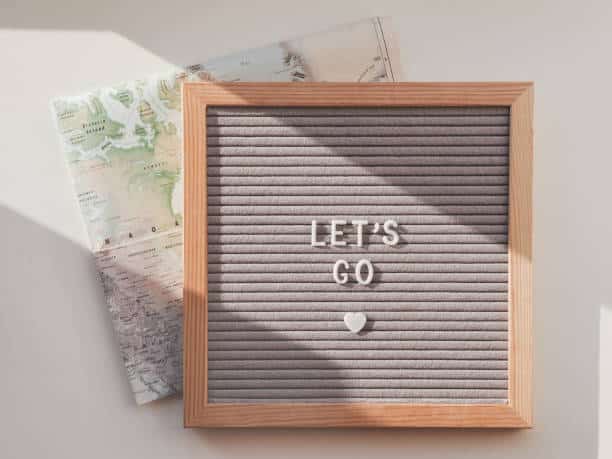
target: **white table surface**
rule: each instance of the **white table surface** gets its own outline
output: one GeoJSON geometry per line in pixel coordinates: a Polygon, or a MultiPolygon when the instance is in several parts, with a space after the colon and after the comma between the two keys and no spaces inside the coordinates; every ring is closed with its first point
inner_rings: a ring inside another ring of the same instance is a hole
{"type": "MultiPolygon", "coordinates": [[[[570,3],[549,1],[374,1],[178,0],[171,2],[131,1],[51,1],[15,2],[4,0],[0,3],[0,408],[0,458],[180,458],[185,457],[310,458],[317,457],[386,458],[596,458],[611,458],[611,398],[604,388],[599,402],[600,304],[612,302],[612,192],[612,90],[612,3],[606,0],[570,3]],[[400,40],[405,77],[413,81],[532,80],[536,82],[535,231],[535,428],[529,431],[391,430],[183,430],[181,399],[172,399],[138,408],[133,402],[87,246],[85,233],[51,121],[48,102],[52,96],[70,94],[242,49],[318,30],[374,15],[393,15],[400,40]]],[[[610,311],[602,329],[602,358],[612,359],[610,311]]],[[[602,381],[611,381],[609,360],[602,360],[602,381]]]]}

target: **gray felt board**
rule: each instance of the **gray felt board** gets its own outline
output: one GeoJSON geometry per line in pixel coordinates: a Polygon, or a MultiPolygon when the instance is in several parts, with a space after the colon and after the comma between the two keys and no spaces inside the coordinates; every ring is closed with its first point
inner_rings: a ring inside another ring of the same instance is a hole
{"type": "Polygon", "coordinates": [[[209,321],[208,326],[208,402],[311,402],[508,403],[508,276],[507,255],[509,116],[508,107],[354,108],[253,108],[208,107],[207,123],[209,321]],[[361,248],[355,244],[357,227],[349,224],[342,227],[348,246],[330,247],[331,221],[367,219],[361,248]],[[398,223],[399,243],[389,247],[373,227],[391,219],[398,223]],[[371,262],[375,273],[369,286],[355,282],[353,268],[363,258],[371,262]],[[343,319],[347,312],[363,312],[368,320],[360,333],[350,332],[343,319]],[[348,261],[349,282],[339,285],[332,275],[334,263],[340,259],[348,261]],[[317,237],[329,243],[323,247],[312,247],[312,221],[317,220],[317,237]]]}

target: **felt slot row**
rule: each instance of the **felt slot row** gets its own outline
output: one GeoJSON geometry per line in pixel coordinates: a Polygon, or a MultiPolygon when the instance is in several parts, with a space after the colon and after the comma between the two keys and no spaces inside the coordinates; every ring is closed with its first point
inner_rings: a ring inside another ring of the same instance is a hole
{"type": "MultiPolygon", "coordinates": [[[[350,220],[363,219],[375,222],[383,221],[388,218],[394,218],[399,225],[465,225],[498,224],[507,225],[507,214],[491,214],[483,215],[475,214],[447,215],[440,214],[422,215],[418,214],[410,215],[401,214],[392,217],[378,213],[378,207],[373,205],[371,214],[359,214],[350,216],[350,220]]],[[[332,212],[325,214],[293,215],[208,215],[208,226],[219,225],[254,225],[252,229],[255,233],[260,225],[288,225],[309,223],[313,220],[320,222],[328,222],[336,217],[332,212]]]]}
{"type": "Polygon", "coordinates": [[[225,177],[253,177],[262,176],[267,177],[272,176],[276,177],[283,176],[287,177],[294,176],[312,176],[321,173],[321,167],[325,169],[326,177],[343,176],[357,177],[374,175],[379,177],[428,176],[480,176],[484,175],[497,176],[507,175],[508,170],[507,166],[489,166],[485,165],[471,166],[457,166],[447,165],[429,166],[425,165],[403,166],[369,166],[365,167],[357,166],[246,166],[239,167],[233,166],[208,166],[208,177],[220,176],[225,177]]]}
{"type": "MultiPolygon", "coordinates": [[[[323,359],[309,358],[307,359],[284,359],[214,360],[209,360],[208,365],[209,370],[250,369],[284,370],[291,369],[418,369],[429,370],[434,369],[445,370],[477,370],[481,369],[488,370],[507,370],[507,358],[495,359],[491,358],[479,359],[405,359],[398,358],[394,359],[323,359]]],[[[397,352],[400,356],[403,351],[397,352]]],[[[211,376],[215,375],[213,370],[211,376]]]]}
{"type": "MultiPolygon", "coordinates": [[[[503,243],[507,243],[507,234],[428,234],[404,235],[399,237],[400,244],[480,244],[503,243]]],[[[210,234],[207,241],[212,245],[221,244],[225,245],[242,244],[311,244],[310,234],[303,235],[265,234],[214,235],[210,234]]],[[[365,240],[363,243],[369,245],[380,244],[382,235],[368,235],[361,238],[365,240]]],[[[347,238],[354,233],[346,233],[347,238]]]]}
{"type": "MultiPolygon", "coordinates": [[[[508,252],[505,243],[489,243],[451,244],[415,243],[400,245],[390,249],[382,243],[371,243],[366,246],[360,247],[354,245],[327,247],[321,248],[318,252],[340,254],[355,253],[384,255],[391,251],[396,254],[429,253],[468,253],[472,254],[503,253],[508,252]]],[[[312,253],[312,247],[299,244],[288,244],[277,243],[273,244],[250,245],[242,244],[209,244],[209,254],[291,254],[312,253]]]]}
{"type": "Polygon", "coordinates": [[[283,120],[287,117],[318,117],[325,116],[340,119],[347,118],[352,121],[353,117],[372,116],[379,118],[389,116],[401,116],[407,123],[410,117],[437,117],[458,116],[469,119],[481,116],[505,116],[507,125],[509,113],[508,107],[481,106],[459,107],[353,107],[336,107],[332,108],[316,107],[221,107],[214,106],[208,107],[207,114],[209,120],[214,117],[220,117],[224,119],[232,117],[272,117],[283,120]]]}
{"type": "MultiPolygon", "coordinates": [[[[508,277],[506,272],[496,273],[436,273],[407,273],[403,272],[395,273],[383,272],[376,274],[376,281],[382,283],[405,283],[460,282],[501,283],[507,283],[508,277]]],[[[326,283],[333,282],[329,275],[332,270],[328,268],[326,273],[293,273],[289,272],[277,273],[225,273],[221,274],[209,273],[208,278],[209,284],[222,283],[226,284],[255,282],[266,283],[326,283]]]]}
{"type": "MultiPolygon", "coordinates": [[[[503,293],[507,292],[507,282],[488,282],[471,279],[468,281],[442,282],[411,282],[379,283],[369,288],[370,292],[379,294],[395,292],[401,293],[448,292],[468,292],[472,293],[487,292],[503,293]]],[[[242,283],[230,282],[208,282],[209,294],[238,292],[242,293],[253,292],[291,292],[306,293],[310,291],[323,292],[338,292],[338,284],[334,282],[270,282],[259,281],[242,283]]],[[[355,291],[359,295],[361,291],[355,291]]]]}
{"type": "Polygon", "coordinates": [[[473,126],[469,125],[455,126],[390,126],[382,125],[340,126],[336,125],[326,126],[281,126],[209,126],[207,133],[213,145],[217,137],[231,138],[238,137],[263,137],[267,138],[298,137],[306,136],[311,137],[331,137],[343,139],[347,137],[385,137],[390,136],[394,137],[411,136],[421,137],[430,136],[442,137],[457,136],[507,136],[509,131],[508,125],[494,126],[473,126]]]}
{"type": "Polygon", "coordinates": [[[372,331],[359,335],[329,331],[280,331],[257,330],[253,331],[239,331],[209,332],[209,341],[235,342],[240,350],[238,342],[254,341],[275,343],[277,347],[283,344],[288,345],[292,343],[302,349],[308,349],[307,342],[319,343],[341,341],[349,343],[353,343],[357,346],[367,348],[364,343],[369,344],[384,341],[421,341],[425,343],[423,348],[427,349],[427,343],[438,341],[451,341],[459,347],[466,342],[473,342],[504,341],[507,337],[507,333],[502,331],[376,331],[372,331]]]}
{"type": "MultiPolygon", "coordinates": [[[[470,321],[466,320],[444,321],[385,320],[377,320],[369,322],[364,330],[369,331],[468,331],[476,330],[485,331],[507,331],[507,320],[483,321],[470,321]]],[[[227,321],[209,321],[209,331],[246,331],[265,328],[271,331],[334,331],[343,332],[346,328],[340,320],[328,320],[322,321],[293,319],[284,321],[280,320],[269,321],[261,320],[240,320],[240,314],[234,314],[234,319],[227,321]]]]}
{"type": "MultiPolygon", "coordinates": [[[[327,196],[331,197],[348,196],[352,197],[363,196],[368,197],[372,195],[384,194],[388,198],[395,196],[410,196],[422,198],[427,198],[437,196],[472,196],[476,195],[503,196],[508,194],[508,185],[482,185],[471,186],[467,185],[441,186],[432,185],[418,186],[373,186],[336,186],[332,185],[326,186],[310,185],[305,196],[327,196]]],[[[305,190],[300,186],[208,186],[208,200],[214,197],[221,198],[239,196],[264,196],[277,197],[304,196],[305,190]]]]}
{"type": "MultiPolygon", "coordinates": [[[[406,350],[445,350],[450,351],[473,350],[507,350],[508,346],[507,341],[500,340],[478,341],[456,341],[451,340],[435,341],[401,340],[370,340],[366,341],[354,340],[315,340],[308,343],[309,349],[318,350],[406,350]]],[[[300,342],[284,342],[280,340],[272,340],[262,341],[253,340],[249,341],[209,341],[209,351],[227,350],[240,351],[254,351],[273,350],[292,351],[301,350],[300,342]]]]}
{"type": "Polygon", "coordinates": [[[421,290],[411,291],[377,291],[370,289],[347,289],[347,291],[314,291],[310,285],[305,291],[283,291],[229,292],[208,292],[208,302],[239,302],[250,303],[273,302],[300,301],[306,300],[313,302],[333,302],[344,301],[348,302],[361,301],[387,301],[391,302],[411,300],[416,301],[445,302],[465,302],[472,301],[481,302],[485,301],[498,302],[508,301],[507,291],[457,291],[453,290],[445,291],[425,291],[421,290]]]}
{"type": "MultiPolygon", "coordinates": [[[[507,380],[498,380],[440,379],[404,381],[369,378],[367,379],[352,379],[342,380],[342,388],[360,389],[364,388],[371,389],[400,389],[404,388],[419,389],[507,389],[507,380]]],[[[253,379],[247,382],[229,379],[225,380],[220,379],[209,382],[209,388],[214,389],[267,389],[271,388],[286,389],[308,389],[314,386],[323,389],[337,389],[337,382],[329,379],[311,379],[307,380],[291,379],[276,379],[272,381],[253,379]]]]}
{"type": "MultiPolygon", "coordinates": [[[[484,235],[492,234],[507,235],[506,226],[502,224],[498,225],[488,225],[484,224],[474,225],[439,225],[432,224],[428,225],[399,225],[399,232],[403,235],[484,235]]],[[[208,225],[208,234],[210,239],[213,236],[238,235],[243,235],[262,236],[272,234],[276,234],[285,236],[290,235],[307,235],[311,230],[311,225],[304,225],[293,224],[289,225],[262,225],[256,228],[257,233],[253,234],[254,227],[247,225],[208,225]]],[[[343,230],[345,234],[352,236],[356,234],[355,230],[352,226],[348,226],[343,230]]],[[[318,226],[323,233],[328,234],[331,229],[330,225],[322,224],[318,226]]]]}
{"type": "MultiPolygon", "coordinates": [[[[276,360],[342,360],[346,359],[357,360],[395,360],[399,358],[397,350],[368,350],[304,349],[302,350],[209,350],[209,362],[220,361],[252,361],[264,359],[269,361],[276,360]]],[[[507,351],[495,350],[420,350],[401,350],[401,360],[453,360],[457,361],[466,360],[503,360],[507,358],[507,351]]]]}
{"type": "MultiPolygon", "coordinates": [[[[468,166],[507,166],[508,160],[506,155],[492,156],[413,156],[387,155],[383,157],[355,157],[317,156],[299,157],[289,156],[285,157],[271,156],[267,157],[259,156],[255,157],[239,156],[211,157],[207,159],[207,165],[211,171],[218,167],[238,167],[245,168],[271,166],[297,169],[299,167],[310,166],[316,166],[334,168],[344,168],[359,167],[363,168],[404,167],[412,166],[417,167],[429,166],[433,167],[468,166]]],[[[331,173],[337,169],[331,169],[331,173]]]]}
{"type": "MultiPolygon", "coordinates": [[[[258,176],[243,175],[239,176],[226,176],[218,175],[208,176],[208,184],[214,186],[258,186],[262,187],[286,185],[293,186],[327,186],[331,185],[350,186],[357,184],[362,187],[387,185],[396,186],[415,186],[430,185],[453,186],[495,185],[508,185],[508,175],[504,173],[497,175],[485,175],[487,170],[478,170],[466,171],[464,167],[461,175],[427,175],[422,169],[420,174],[406,175],[391,175],[383,177],[374,175],[368,176],[365,171],[360,170],[360,175],[356,176],[340,175],[324,175],[314,176],[273,174],[258,176]],[[472,171],[472,175],[467,174],[472,171]]],[[[431,174],[437,171],[430,170],[431,174]]]]}
{"type": "MultiPolygon", "coordinates": [[[[381,199],[377,196],[308,196],[256,196],[209,196],[208,201],[208,206],[217,206],[221,205],[228,206],[297,206],[306,206],[311,207],[315,205],[340,206],[344,208],[348,206],[381,205],[381,199]]],[[[430,206],[449,205],[458,205],[462,206],[473,205],[507,205],[507,195],[499,195],[483,194],[481,195],[456,195],[445,196],[441,195],[429,196],[408,195],[398,196],[391,196],[385,199],[385,205],[416,206],[426,204],[430,206]]]]}
{"type": "MultiPolygon", "coordinates": [[[[490,301],[466,301],[462,302],[454,301],[439,302],[433,301],[403,301],[390,303],[385,301],[353,301],[349,303],[338,301],[294,301],[283,302],[277,301],[263,303],[259,302],[208,302],[208,308],[209,314],[215,312],[232,312],[236,313],[267,312],[295,313],[304,312],[316,313],[321,312],[344,312],[356,310],[368,310],[374,318],[381,312],[400,312],[407,314],[414,312],[430,312],[437,313],[452,312],[456,313],[469,312],[507,312],[507,303],[503,301],[496,302],[490,301]]],[[[362,339],[370,338],[370,335],[362,335],[362,339]]]]}
{"type": "Polygon", "coordinates": [[[507,389],[501,389],[437,389],[356,389],[343,387],[332,389],[294,389],[281,389],[277,388],[269,389],[209,389],[209,396],[213,399],[233,398],[264,399],[292,399],[327,398],[347,400],[352,400],[357,397],[367,397],[368,400],[378,398],[398,400],[406,399],[410,401],[414,399],[428,398],[434,400],[442,398],[455,399],[470,399],[476,396],[480,399],[499,399],[507,395],[507,389]]]}
{"type": "MultiPolygon", "coordinates": [[[[348,395],[344,397],[325,398],[317,397],[301,397],[298,399],[308,403],[374,403],[396,403],[401,402],[415,404],[429,404],[433,403],[444,404],[503,404],[507,403],[507,398],[492,399],[459,398],[461,397],[445,398],[421,398],[399,399],[396,397],[382,397],[374,399],[370,397],[359,397],[348,395]]],[[[234,397],[215,397],[213,403],[296,403],[296,397],[288,398],[255,398],[251,396],[245,398],[233,396],[234,397]]]]}
{"type": "Polygon", "coordinates": [[[377,136],[367,137],[363,136],[337,137],[333,136],[287,137],[267,137],[263,131],[260,136],[229,137],[223,136],[216,137],[208,136],[208,146],[215,147],[233,146],[238,147],[246,146],[255,147],[284,147],[333,146],[376,146],[380,147],[409,146],[448,146],[452,145],[467,146],[503,146],[508,144],[508,135],[464,135],[442,136],[387,136],[383,137],[377,136]]]}
{"type": "MultiPolygon", "coordinates": [[[[389,251],[382,253],[368,253],[369,259],[374,263],[408,263],[416,267],[423,264],[438,263],[460,263],[472,265],[482,264],[481,269],[483,269],[489,264],[507,263],[508,259],[507,252],[487,253],[419,252],[408,254],[389,251]]],[[[316,253],[293,253],[290,258],[283,254],[253,254],[249,253],[231,254],[208,253],[208,259],[209,265],[224,264],[247,264],[251,263],[264,264],[293,263],[333,263],[338,259],[337,254],[323,250],[316,253]]],[[[345,252],[343,256],[347,261],[358,261],[360,252],[345,252]]]]}
{"type": "Polygon", "coordinates": [[[380,159],[387,157],[402,158],[407,159],[412,156],[431,158],[437,156],[504,156],[508,156],[508,147],[506,143],[500,145],[417,145],[405,146],[401,145],[391,146],[370,145],[366,147],[354,145],[350,146],[324,146],[320,145],[298,146],[208,146],[207,151],[207,158],[215,160],[219,156],[226,158],[233,157],[255,158],[260,157],[296,157],[305,161],[312,157],[333,159],[339,157],[348,160],[367,160],[373,163],[380,159]]]}
{"type": "MultiPolygon", "coordinates": [[[[263,115],[255,116],[239,116],[235,115],[223,116],[209,115],[207,119],[208,126],[212,128],[223,127],[234,127],[242,129],[249,127],[269,127],[296,128],[324,126],[322,127],[354,127],[358,126],[369,128],[373,126],[394,127],[408,127],[473,126],[479,126],[507,128],[508,124],[508,116],[504,114],[492,115],[454,116],[450,115],[442,116],[396,116],[388,114],[384,116],[352,116],[348,117],[330,116],[290,116],[286,115],[278,116],[263,115]]],[[[220,135],[216,132],[212,131],[212,135],[220,135]]]]}
{"type": "Polygon", "coordinates": [[[461,379],[475,381],[485,379],[492,380],[506,380],[507,374],[505,370],[488,370],[478,369],[474,370],[442,369],[432,369],[428,370],[416,369],[295,369],[275,370],[254,369],[250,370],[217,370],[214,378],[210,376],[209,381],[226,380],[248,380],[252,379],[274,381],[279,380],[302,380],[306,379],[325,380],[333,380],[337,378],[344,380],[388,379],[423,380],[429,379],[439,381],[448,379],[457,380],[461,379]]]}

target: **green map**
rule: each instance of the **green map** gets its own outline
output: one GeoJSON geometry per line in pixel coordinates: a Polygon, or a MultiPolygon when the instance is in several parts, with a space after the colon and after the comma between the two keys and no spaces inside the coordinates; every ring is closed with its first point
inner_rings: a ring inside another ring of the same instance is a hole
{"type": "Polygon", "coordinates": [[[71,171],[77,195],[94,250],[169,229],[181,225],[182,215],[172,206],[180,175],[181,156],[179,151],[181,122],[180,101],[180,76],[172,74],[164,77],[155,77],[93,92],[84,96],[60,99],[53,102],[64,151],[71,171]]]}
{"type": "Polygon", "coordinates": [[[105,295],[135,400],[139,405],[182,391],[182,220],[181,85],[184,80],[207,81],[351,81],[355,82],[396,81],[400,78],[390,32],[382,18],[372,18],[315,34],[219,58],[181,70],[172,68],[167,73],[92,91],[76,96],[56,98],[51,104],[63,152],[65,156],[103,285],[105,295]]]}

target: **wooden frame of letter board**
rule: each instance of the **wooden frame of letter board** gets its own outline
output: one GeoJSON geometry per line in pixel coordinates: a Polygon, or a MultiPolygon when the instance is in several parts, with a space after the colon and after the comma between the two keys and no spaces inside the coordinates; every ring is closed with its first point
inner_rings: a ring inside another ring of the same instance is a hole
{"type": "Polygon", "coordinates": [[[532,121],[533,83],[189,83],[183,85],[185,200],[185,227],[184,354],[184,423],[186,427],[249,427],[272,426],[295,427],[496,427],[523,428],[532,426],[532,165],[533,143],[532,121]],[[510,106],[509,201],[509,267],[509,349],[508,404],[466,404],[344,403],[208,403],[207,396],[207,151],[206,115],[208,106],[334,107],[465,106],[510,106]]]}

